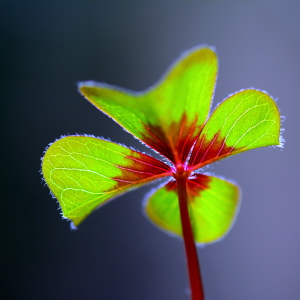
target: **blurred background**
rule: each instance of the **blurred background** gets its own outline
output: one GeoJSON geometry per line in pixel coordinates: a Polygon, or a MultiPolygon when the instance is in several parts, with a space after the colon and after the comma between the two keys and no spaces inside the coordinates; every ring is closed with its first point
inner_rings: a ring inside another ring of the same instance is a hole
{"type": "Polygon", "coordinates": [[[1,197],[1,299],[83,299],[188,300],[188,285],[183,244],[181,240],[170,237],[157,229],[143,216],[141,203],[150,186],[126,194],[93,213],[76,231],[71,231],[68,222],[61,219],[58,205],[42,182],[40,172],[40,160],[47,145],[62,135],[80,133],[102,136],[145,151],[144,147],[111,120],[96,109],[77,93],[76,82],[84,80],[97,80],[140,91],[155,83],[174,60],[184,51],[196,45],[206,44],[215,46],[219,57],[219,73],[213,107],[234,91],[251,87],[266,90],[277,99],[282,113],[287,118],[284,122],[286,145],[283,151],[278,148],[264,148],[250,151],[219,162],[211,171],[228,179],[233,179],[241,186],[243,194],[241,208],[234,227],[223,241],[198,249],[206,294],[208,300],[300,299],[300,205],[298,185],[299,177],[299,150],[300,35],[300,1],[211,1],[0,1],[1,47],[0,63],[1,67],[2,182],[1,197]]]}

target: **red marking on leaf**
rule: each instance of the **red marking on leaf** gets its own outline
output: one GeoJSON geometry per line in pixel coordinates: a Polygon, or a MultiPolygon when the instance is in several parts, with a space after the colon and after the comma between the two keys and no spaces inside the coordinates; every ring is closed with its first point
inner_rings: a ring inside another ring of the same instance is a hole
{"type": "Polygon", "coordinates": [[[217,132],[211,140],[207,140],[204,134],[201,139],[198,140],[194,148],[189,161],[189,167],[194,166],[203,163],[203,165],[210,163],[215,160],[222,156],[229,155],[234,151],[239,149],[226,145],[226,138],[220,138],[220,132],[217,132]]]}
{"type": "Polygon", "coordinates": [[[168,182],[166,186],[165,187],[168,191],[172,191],[172,190],[176,189],[177,185],[177,182],[175,180],[171,180],[173,181],[168,182]]]}
{"type": "MultiPolygon", "coordinates": [[[[201,174],[195,174],[192,176],[194,177],[187,180],[187,191],[188,197],[190,202],[192,202],[195,197],[199,197],[202,191],[208,188],[210,180],[209,176],[201,174]]],[[[168,191],[173,191],[174,189],[177,193],[176,187],[177,189],[177,184],[175,180],[171,180],[165,187],[168,191]]]]}
{"type": "Polygon", "coordinates": [[[147,135],[143,135],[142,140],[149,146],[173,162],[174,160],[174,155],[169,143],[167,136],[166,136],[161,127],[148,124],[150,125],[145,125],[145,130],[147,131],[147,135]]]}
{"type": "Polygon", "coordinates": [[[168,176],[164,173],[171,173],[171,168],[164,163],[150,156],[140,153],[139,152],[138,157],[133,155],[127,156],[125,158],[128,163],[127,167],[116,165],[122,172],[122,175],[112,178],[118,182],[117,188],[122,187],[129,185],[135,184],[141,181],[145,181],[157,178],[164,176],[168,176]]]}
{"type": "Polygon", "coordinates": [[[185,163],[191,149],[197,138],[197,135],[200,130],[199,126],[197,126],[197,118],[191,123],[187,121],[187,117],[184,113],[179,123],[174,122],[170,125],[167,131],[163,131],[162,127],[150,124],[145,125],[145,129],[148,134],[143,135],[142,139],[145,143],[168,159],[175,164],[181,163],[185,163]]]}
{"type": "Polygon", "coordinates": [[[199,174],[194,174],[195,178],[189,179],[188,178],[187,185],[187,189],[189,197],[189,201],[193,201],[194,197],[199,196],[200,196],[202,190],[208,189],[209,185],[210,179],[207,175],[199,174]]]}

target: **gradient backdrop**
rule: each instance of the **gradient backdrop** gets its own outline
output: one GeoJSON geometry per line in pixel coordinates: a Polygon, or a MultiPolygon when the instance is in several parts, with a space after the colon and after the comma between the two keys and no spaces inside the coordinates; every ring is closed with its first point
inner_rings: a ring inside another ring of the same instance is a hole
{"type": "Polygon", "coordinates": [[[34,299],[173,300],[189,300],[183,242],[168,236],[154,227],[142,214],[141,203],[150,186],[129,193],[111,202],[93,214],[75,231],[70,230],[69,223],[61,219],[57,204],[41,181],[40,159],[46,146],[62,135],[79,133],[94,134],[144,150],[143,146],[107,117],[98,111],[77,93],[76,82],[91,79],[118,85],[134,90],[143,90],[156,82],[167,68],[183,51],[201,43],[215,46],[221,62],[214,102],[214,106],[232,92],[251,87],[266,90],[277,99],[283,115],[287,117],[284,123],[286,144],[284,150],[269,148],[254,150],[219,162],[211,171],[226,178],[235,180],[243,189],[242,205],[235,226],[223,241],[198,250],[206,293],[209,300],[300,300],[300,212],[299,186],[300,72],[300,1],[222,1],[0,1],[1,43],[1,95],[2,155],[1,168],[3,172],[1,194],[1,289],[2,299],[34,299]]]}

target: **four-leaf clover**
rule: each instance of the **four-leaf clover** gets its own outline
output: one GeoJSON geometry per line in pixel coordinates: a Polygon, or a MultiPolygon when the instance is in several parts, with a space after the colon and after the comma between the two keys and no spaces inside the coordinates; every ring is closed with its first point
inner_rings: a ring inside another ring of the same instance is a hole
{"type": "Polygon", "coordinates": [[[198,172],[205,166],[228,156],[259,147],[274,145],[280,145],[280,115],[275,102],[267,93],[253,89],[243,90],[231,95],[225,100],[209,115],[214,91],[218,68],[217,56],[211,48],[205,47],[193,49],[182,56],[156,85],[143,92],[133,92],[110,85],[88,81],[79,84],[79,90],[90,102],[113,119],[126,130],[162,156],[164,160],[159,160],[146,154],[133,150],[107,140],[88,136],[67,136],[56,141],[46,150],[42,163],[42,170],[46,183],[59,202],[64,217],[70,219],[76,227],[92,212],[101,205],[129,190],[161,178],[166,178],[165,184],[161,186],[149,197],[145,206],[146,214],[152,222],[162,229],[176,235],[182,236],[182,229],[178,197],[178,183],[183,180],[185,185],[189,215],[195,242],[200,243],[207,243],[216,241],[226,234],[232,225],[239,205],[239,190],[237,186],[225,180],[198,172]]]}

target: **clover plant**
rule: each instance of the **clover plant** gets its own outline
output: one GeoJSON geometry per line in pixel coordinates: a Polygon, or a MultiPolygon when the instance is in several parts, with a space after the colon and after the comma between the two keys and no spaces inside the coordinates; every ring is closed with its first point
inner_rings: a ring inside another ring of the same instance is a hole
{"type": "Polygon", "coordinates": [[[114,120],[122,127],[150,148],[160,154],[161,160],[102,138],[75,135],[63,137],[49,146],[42,160],[42,171],[45,180],[52,193],[58,200],[64,217],[72,221],[76,227],[93,211],[110,200],[132,189],[156,180],[165,178],[164,182],[149,197],[144,207],[146,214],[155,225],[169,233],[183,238],[186,252],[192,300],[204,299],[200,271],[195,244],[208,244],[221,239],[229,230],[233,224],[238,210],[240,194],[238,187],[231,182],[202,172],[204,167],[219,160],[238,153],[255,148],[274,145],[281,146],[280,127],[280,115],[275,102],[266,92],[253,89],[242,90],[231,95],[225,100],[209,115],[218,71],[218,63],[216,53],[210,47],[197,47],[181,56],[157,84],[143,92],[134,92],[110,85],[91,81],[79,83],[79,92],[95,106],[114,120]]]}

